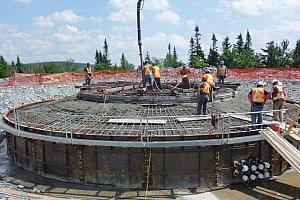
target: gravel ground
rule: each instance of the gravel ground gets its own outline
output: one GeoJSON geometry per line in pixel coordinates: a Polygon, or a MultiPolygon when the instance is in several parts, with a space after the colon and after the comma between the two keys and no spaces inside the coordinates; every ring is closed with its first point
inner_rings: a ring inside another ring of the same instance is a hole
{"type": "Polygon", "coordinates": [[[63,97],[75,95],[76,90],[74,89],[74,85],[34,85],[30,86],[22,86],[8,87],[4,87],[0,88],[0,113],[4,113],[5,109],[20,105],[23,103],[29,103],[31,102],[45,100],[49,98],[63,98],[63,97]]]}

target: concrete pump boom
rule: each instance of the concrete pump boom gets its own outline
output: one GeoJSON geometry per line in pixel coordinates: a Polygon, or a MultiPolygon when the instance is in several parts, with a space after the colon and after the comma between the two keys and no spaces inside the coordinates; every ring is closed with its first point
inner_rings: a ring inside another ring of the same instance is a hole
{"type": "Polygon", "coordinates": [[[140,66],[142,69],[143,63],[143,59],[142,48],[141,33],[141,26],[140,19],[141,5],[142,1],[145,1],[143,0],[138,0],[137,5],[137,25],[138,41],[139,50],[140,62],[140,66]]]}

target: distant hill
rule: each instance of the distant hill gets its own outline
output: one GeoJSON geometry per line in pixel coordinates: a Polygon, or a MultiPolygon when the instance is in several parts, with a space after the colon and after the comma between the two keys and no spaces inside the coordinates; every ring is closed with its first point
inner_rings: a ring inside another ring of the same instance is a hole
{"type": "MultiPolygon", "coordinates": [[[[33,68],[43,66],[51,63],[57,65],[57,66],[61,66],[65,64],[67,62],[65,61],[46,61],[48,62],[44,62],[28,63],[24,64],[24,66],[29,66],[33,68]]],[[[77,63],[75,62],[73,63],[74,67],[82,69],[85,67],[86,63],[77,63]]],[[[95,66],[93,65],[92,65],[93,67],[95,66]]]]}

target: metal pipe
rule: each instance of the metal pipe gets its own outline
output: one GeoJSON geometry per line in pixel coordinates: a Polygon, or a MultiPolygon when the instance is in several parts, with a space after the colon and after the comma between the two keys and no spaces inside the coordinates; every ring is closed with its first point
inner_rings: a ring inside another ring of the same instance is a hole
{"type": "MultiPolygon", "coordinates": [[[[138,0],[137,5],[137,26],[138,42],[139,51],[140,61],[140,66],[142,69],[143,65],[143,59],[142,48],[142,44],[141,37],[142,39],[141,32],[141,24],[140,20],[141,10],[141,2],[144,0],[138,0]]],[[[143,78],[144,80],[143,72],[142,74],[142,79],[144,82],[143,78]]]]}

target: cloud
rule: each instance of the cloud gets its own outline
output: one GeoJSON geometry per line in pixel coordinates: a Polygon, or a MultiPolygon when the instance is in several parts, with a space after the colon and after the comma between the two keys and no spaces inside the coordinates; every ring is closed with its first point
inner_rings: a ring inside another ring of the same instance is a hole
{"type": "Polygon", "coordinates": [[[103,19],[99,16],[93,16],[89,17],[90,20],[96,23],[99,23],[103,21],[103,19]]]}
{"type": "Polygon", "coordinates": [[[161,32],[160,32],[151,36],[145,37],[143,44],[146,51],[149,51],[151,55],[155,56],[156,57],[164,57],[167,51],[168,44],[170,43],[172,47],[176,45],[177,52],[179,52],[185,56],[189,44],[189,40],[183,36],[175,34],[169,34],[161,32]]]}
{"type": "Polygon", "coordinates": [[[55,12],[48,16],[38,16],[33,18],[33,22],[34,26],[41,28],[50,28],[54,26],[55,26],[56,23],[76,23],[85,19],[83,18],[85,17],[76,15],[73,10],[66,10],[59,12],[55,12]]]}
{"type": "Polygon", "coordinates": [[[169,0],[152,0],[150,1],[146,1],[146,4],[145,9],[156,10],[167,10],[171,7],[170,6],[169,0]]]}
{"type": "Polygon", "coordinates": [[[23,4],[29,4],[33,2],[35,0],[14,0],[15,2],[23,4]]]}
{"type": "Polygon", "coordinates": [[[55,25],[53,20],[49,17],[40,16],[33,18],[33,22],[34,26],[41,28],[50,28],[54,26],[55,25]]]}
{"type": "Polygon", "coordinates": [[[73,41],[77,39],[79,38],[77,37],[81,37],[81,32],[74,26],[68,25],[64,25],[66,26],[61,27],[59,31],[60,32],[55,33],[54,35],[59,39],[62,41],[67,41],[65,42],[73,41]]]}
{"type": "Polygon", "coordinates": [[[109,3],[113,10],[108,16],[108,19],[114,22],[125,23],[129,23],[135,20],[136,18],[136,1],[134,0],[125,0],[127,1],[121,0],[110,0],[109,3]]]}
{"type": "Polygon", "coordinates": [[[276,26],[276,30],[283,32],[298,32],[299,34],[300,30],[300,21],[282,20],[284,21],[282,21],[276,26]]]}
{"type": "Polygon", "coordinates": [[[296,0],[284,0],[286,1],[278,0],[219,0],[219,4],[221,8],[225,8],[221,10],[229,10],[229,12],[235,12],[251,16],[258,16],[266,14],[275,11],[281,11],[285,12],[290,9],[292,9],[296,7],[300,7],[300,1],[296,0]]]}
{"type": "MultiPolygon", "coordinates": [[[[129,24],[136,20],[136,0],[110,0],[109,3],[113,9],[113,11],[108,15],[108,19],[114,22],[125,23],[129,24]]],[[[153,0],[149,1],[145,1],[145,4],[142,4],[142,8],[149,11],[157,13],[155,15],[155,19],[160,22],[163,23],[167,23],[175,25],[179,25],[181,21],[180,16],[173,11],[170,7],[170,5],[169,0],[153,0]]],[[[143,18],[143,11],[141,14],[141,18],[143,18]]]]}
{"type": "Polygon", "coordinates": [[[155,18],[156,20],[160,22],[167,23],[175,25],[179,25],[181,21],[179,15],[178,15],[174,12],[170,10],[167,10],[163,11],[158,15],[155,18]]]}

